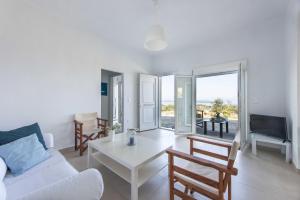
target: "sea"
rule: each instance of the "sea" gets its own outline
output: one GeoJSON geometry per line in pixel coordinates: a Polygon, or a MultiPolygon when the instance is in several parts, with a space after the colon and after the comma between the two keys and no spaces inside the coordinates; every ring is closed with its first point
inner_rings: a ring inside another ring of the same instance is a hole
{"type": "MultiPolygon", "coordinates": [[[[214,101],[208,100],[197,100],[197,103],[195,104],[200,105],[204,105],[208,106],[212,105],[214,101]]],[[[162,105],[174,105],[174,101],[168,100],[164,101],[162,101],[162,105]]],[[[230,104],[237,105],[237,103],[235,103],[229,100],[225,101],[227,100],[224,100],[225,103],[230,104]]]]}

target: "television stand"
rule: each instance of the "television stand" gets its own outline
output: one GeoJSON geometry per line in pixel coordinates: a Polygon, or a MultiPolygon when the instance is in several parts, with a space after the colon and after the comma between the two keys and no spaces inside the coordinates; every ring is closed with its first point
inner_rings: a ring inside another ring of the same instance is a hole
{"type": "Polygon", "coordinates": [[[257,147],[256,149],[257,142],[262,142],[272,144],[280,145],[283,153],[285,149],[286,161],[286,162],[290,162],[291,160],[291,142],[287,140],[282,140],[277,138],[266,136],[262,134],[258,133],[251,133],[252,152],[255,155],[257,155],[257,147]]]}

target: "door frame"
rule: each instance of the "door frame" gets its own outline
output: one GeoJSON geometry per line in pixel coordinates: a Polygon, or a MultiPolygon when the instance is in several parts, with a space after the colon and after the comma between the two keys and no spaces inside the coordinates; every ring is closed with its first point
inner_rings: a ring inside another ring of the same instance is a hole
{"type": "Polygon", "coordinates": [[[196,78],[198,77],[212,75],[218,75],[234,71],[238,71],[238,86],[239,94],[238,92],[239,110],[239,116],[240,136],[241,148],[243,149],[246,145],[248,138],[249,127],[248,126],[248,113],[247,90],[247,60],[239,60],[241,61],[230,62],[223,64],[211,65],[207,66],[199,67],[193,70],[193,86],[192,99],[193,99],[192,103],[193,109],[192,108],[193,113],[192,118],[192,133],[196,135],[196,78]]]}
{"type": "MultiPolygon", "coordinates": [[[[121,80],[122,86],[122,124],[121,128],[122,132],[124,131],[125,127],[125,111],[124,107],[125,103],[125,85],[124,78],[125,80],[124,74],[125,73],[121,72],[102,67],[101,69],[100,67],[100,86],[102,82],[102,72],[103,70],[120,74],[117,76],[122,76],[122,82],[121,80]]],[[[112,92],[113,94],[113,86],[111,77],[110,76],[109,85],[109,92],[112,92]]],[[[111,123],[110,126],[112,126],[113,121],[113,117],[109,114],[109,123],[111,123]]],[[[101,95],[100,97],[100,115],[101,117],[102,108],[101,99],[101,95]]],[[[111,111],[113,107],[113,106],[109,104],[109,111],[111,111]]],[[[112,101],[113,95],[109,100],[111,103],[112,101]]]]}
{"type": "MultiPolygon", "coordinates": [[[[121,126],[120,133],[124,132],[124,74],[119,72],[115,72],[120,74],[116,76],[120,76],[121,76],[121,87],[122,85],[121,90],[121,105],[122,109],[121,118],[122,119],[121,122],[122,125],[121,126]]],[[[111,76],[110,85],[111,88],[110,89],[112,93],[112,97],[111,102],[113,102],[114,90],[113,85],[114,87],[113,79],[115,76],[113,76],[112,78],[111,76]]],[[[111,105],[110,108],[112,112],[111,111],[112,115],[110,120],[113,125],[113,105],[111,105]]]]}

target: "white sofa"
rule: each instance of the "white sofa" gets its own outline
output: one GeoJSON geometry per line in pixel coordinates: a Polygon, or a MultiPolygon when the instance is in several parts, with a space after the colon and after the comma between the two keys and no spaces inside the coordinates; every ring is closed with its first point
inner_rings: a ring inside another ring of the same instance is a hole
{"type": "Polygon", "coordinates": [[[10,174],[6,169],[4,161],[0,158],[0,191],[5,191],[0,193],[0,200],[12,200],[16,199],[33,200],[70,200],[68,199],[77,200],[99,200],[102,196],[104,187],[102,177],[99,171],[95,169],[88,169],[82,172],[79,172],[68,163],[60,152],[53,149],[53,138],[52,134],[44,134],[44,139],[51,157],[45,161],[32,168],[23,174],[15,177],[10,174]],[[6,195],[4,194],[6,190],[6,195]]]}

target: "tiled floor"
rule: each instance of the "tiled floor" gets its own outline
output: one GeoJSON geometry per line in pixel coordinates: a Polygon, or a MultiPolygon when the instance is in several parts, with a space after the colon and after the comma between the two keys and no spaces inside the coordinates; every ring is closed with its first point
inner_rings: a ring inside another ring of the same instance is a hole
{"type": "MultiPolygon", "coordinates": [[[[232,191],[234,200],[300,200],[300,173],[296,171],[292,164],[289,164],[284,161],[284,156],[277,150],[263,148],[258,148],[258,156],[251,155],[250,148],[244,152],[239,152],[235,166],[240,170],[238,176],[233,178],[233,187],[232,191]]],[[[103,177],[105,186],[103,200],[130,200],[130,185],[125,181],[101,165],[97,166],[103,177]]],[[[168,173],[166,167],[162,171],[139,188],[139,199],[144,200],[168,200],[168,173]]],[[[174,137],[172,132],[164,130],[155,130],[142,133],[144,136],[155,139],[161,138],[170,139],[170,142],[174,142],[174,148],[179,150],[188,152],[189,145],[185,137],[174,137]]],[[[74,152],[73,148],[71,149],[65,149],[61,151],[67,159],[74,167],[80,171],[86,169],[86,153],[84,156],[80,157],[78,152],[74,152]]],[[[213,147],[206,146],[206,148],[211,148],[213,147]]],[[[199,199],[207,199],[202,197],[199,199]]]]}

